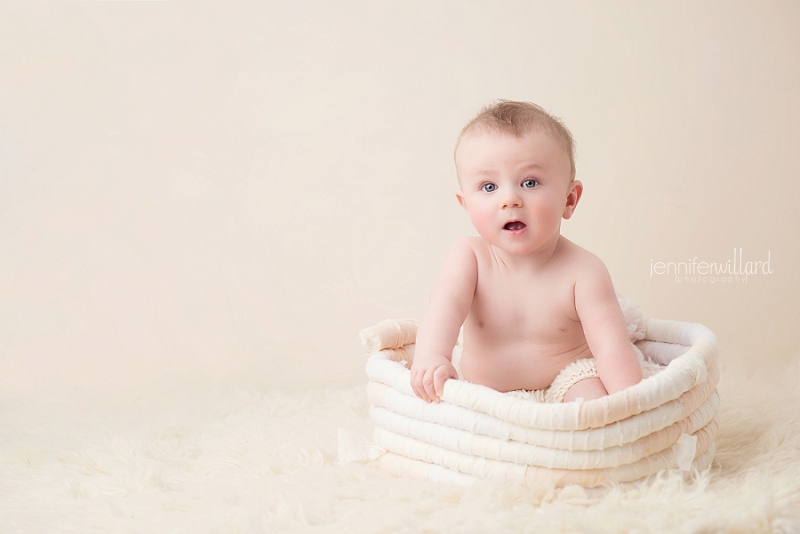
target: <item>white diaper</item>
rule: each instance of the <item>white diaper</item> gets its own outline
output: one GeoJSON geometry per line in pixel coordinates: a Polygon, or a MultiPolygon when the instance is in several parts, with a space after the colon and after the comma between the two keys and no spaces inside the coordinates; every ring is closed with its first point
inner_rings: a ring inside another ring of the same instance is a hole
{"type": "MultiPolygon", "coordinates": [[[[548,388],[530,391],[524,390],[509,391],[508,394],[518,397],[545,403],[561,403],[567,391],[573,386],[584,379],[598,377],[596,366],[596,360],[592,358],[585,358],[572,363],[563,369],[548,388]]],[[[632,345],[642,370],[643,378],[648,378],[658,373],[662,369],[659,365],[647,359],[636,345],[632,345]]]]}

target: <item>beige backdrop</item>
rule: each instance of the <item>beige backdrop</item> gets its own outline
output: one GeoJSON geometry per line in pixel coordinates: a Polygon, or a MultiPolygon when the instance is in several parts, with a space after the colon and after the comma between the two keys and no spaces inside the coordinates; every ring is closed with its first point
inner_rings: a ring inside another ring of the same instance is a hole
{"type": "Polygon", "coordinates": [[[564,119],[577,138],[578,174],[587,189],[574,219],[564,224],[565,235],[604,258],[620,291],[641,301],[647,315],[705,323],[719,335],[728,367],[746,371],[786,364],[798,356],[800,136],[800,2],[667,1],[663,2],[443,2],[182,2],[0,2],[0,389],[56,396],[76,390],[113,391],[194,374],[269,387],[359,383],[365,380],[356,332],[386,317],[420,317],[447,243],[473,230],[454,200],[453,142],[464,121],[495,97],[535,101],[564,119]],[[746,283],[676,282],[675,277],[651,274],[651,262],[726,262],[740,248],[746,260],[770,260],[771,274],[750,275],[746,283]]]}

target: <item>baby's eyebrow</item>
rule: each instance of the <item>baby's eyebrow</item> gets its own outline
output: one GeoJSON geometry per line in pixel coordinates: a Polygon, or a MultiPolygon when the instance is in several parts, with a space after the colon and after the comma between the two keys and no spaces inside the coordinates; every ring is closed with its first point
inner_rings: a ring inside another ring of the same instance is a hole
{"type": "MultiPolygon", "coordinates": [[[[522,172],[536,169],[537,170],[545,170],[544,166],[538,163],[533,162],[528,164],[520,166],[518,172],[522,172]]],[[[482,169],[474,172],[476,176],[484,176],[493,177],[498,175],[498,171],[490,169],[482,169]]]]}
{"type": "Polygon", "coordinates": [[[535,169],[544,170],[543,166],[537,163],[531,163],[527,165],[523,165],[520,169],[522,170],[526,170],[535,169]]]}

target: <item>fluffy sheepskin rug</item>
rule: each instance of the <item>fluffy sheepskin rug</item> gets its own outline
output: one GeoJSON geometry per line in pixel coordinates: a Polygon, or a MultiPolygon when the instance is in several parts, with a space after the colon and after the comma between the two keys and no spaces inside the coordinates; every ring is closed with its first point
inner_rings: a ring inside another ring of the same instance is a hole
{"type": "Polygon", "coordinates": [[[365,386],[311,391],[261,391],[251,388],[175,384],[141,393],[136,400],[121,397],[83,398],[67,404],[8,395],[0,397],[0,532],[264,533],[269,532],[641,532],[800,532],[800,380],[797,363],[781,371],[780,378],[734,376],[723,371],[717,457],[710,471],[686,476],[670,471],[635,483],[589,491],[580,488],[522,487],[483,482],[469,488],[394,478],[372,462],[340,464],[337,459],[337,429],[341,427],[371,437],[365,386]]]}

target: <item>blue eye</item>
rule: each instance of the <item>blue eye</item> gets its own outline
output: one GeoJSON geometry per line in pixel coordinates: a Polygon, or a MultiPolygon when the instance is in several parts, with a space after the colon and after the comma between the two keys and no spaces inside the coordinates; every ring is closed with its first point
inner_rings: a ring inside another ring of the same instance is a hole
{"type": "Polygon", "coordinates": [[[532,179],[528,179],[524,181],[523,180],[522,186],[526,188],[532,188],[539,184],[536,180],[532,179]]]}
{"type": "Polygon", "coordinates": [[[496,190],[497,189],[497,185],[493,183],[487,183],[481,186],[481,190],[490,193],[496,190]]]}

